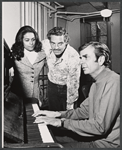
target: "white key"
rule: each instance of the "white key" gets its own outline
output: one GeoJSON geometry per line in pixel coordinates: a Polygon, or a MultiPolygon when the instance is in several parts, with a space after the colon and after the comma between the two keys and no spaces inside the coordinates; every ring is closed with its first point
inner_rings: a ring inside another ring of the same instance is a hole
{"type": "Polygon", "coordinates": [[[45,143],[54,143],[54,140],[53,140],[51,135],[46,125],[44,124],[38,124],[39,129],[41,137],[42,137],[42,141],[45,143]]]}
{"type": "MultiPolygon", "coordinates": [[[[46,124],[38,124],[39,131],[43,142],[46,143],[54,143],[54,141],[48,129],[46,124]]],[[[32,104],[32,105],[34,112],[34,113],[39,110],[39,108],[37,104],[32,104]]]]}
{"type": "Polygon", "coordinates": [[[37,104],[32,104],[32,105],[34,112],[34,113],[39,110],[39,108],[37,104]]]}

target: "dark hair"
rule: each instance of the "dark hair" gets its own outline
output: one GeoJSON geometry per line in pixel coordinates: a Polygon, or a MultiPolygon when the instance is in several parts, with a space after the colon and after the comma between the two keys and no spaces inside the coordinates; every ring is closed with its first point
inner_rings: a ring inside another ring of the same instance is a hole
{"type": "Polygon", "coordinates": [[[91,46],[94,48],[95,48],[95,54],[97,59],[97,61],[99,57],[103,55],[104,57],[105,55],[105,62],[103,64],[104,66],[109,67],[110,61],[111,63],[110,58],[110,51],[108,47],[106,47],[108,46],[103,43],[94,41],[92,41],[90,42],[85,44],[81,46],[80,46],[78,50],[79,50],[79,52],[86,48],[86,47],[91,46]]]}
{"type": "Polygon", "coordinates": [[[61,36],[64,35],[64,40],[67,44],[69,41],[69,36],[65,29],[62,27],[55,27],[53,28],[48,32],[47,37],[50,41],[51,37],[51,35],[61,36]]]}
{"type": "Polygon", "coordinates": [[[26,33],[31,32],[34,34],[36,42],[35,43],[35,49],[34,47],[35,51],[36,52],[37,52],[41,51],[42,45],[40,41],[39,42],[39,37],[36,31],[30,26],[24,26],[20,28],[16,36],[15,41],[16,42],[12,45],[12,49],[11,47],[13,57],[18,60],[21,60],[22,57],[24,57],[24,51],[23,38],[26,33]]]}

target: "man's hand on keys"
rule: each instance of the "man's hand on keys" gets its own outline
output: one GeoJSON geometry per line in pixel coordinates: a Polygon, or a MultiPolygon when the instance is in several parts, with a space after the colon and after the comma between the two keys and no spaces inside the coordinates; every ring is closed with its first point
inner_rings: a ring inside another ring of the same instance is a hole
{"type": "Polygon", "coordinates": [[[56,117],[60,117],[61,115],[61,113],[57,111],[50,111],[44,110],[40,110],[36,112],[31,116],[35,117],[42,116],[52,117],[55,118],[56,117]]]}
{"type": "Polygon", "coordinates": [[[34,122],[34,123],[43,124],[43,123],[47,125],[52,125],[58,127],[62,126],[61,125],[61,120],[56,118],[54,118],[43,116],[39,116],[38,118],[37,116],[34,122]]]}

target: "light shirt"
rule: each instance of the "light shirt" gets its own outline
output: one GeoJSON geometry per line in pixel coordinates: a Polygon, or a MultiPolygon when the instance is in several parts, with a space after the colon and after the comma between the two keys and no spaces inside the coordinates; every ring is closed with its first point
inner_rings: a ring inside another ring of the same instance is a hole
{"type": "Polygon", "coordinates": [[[82,136],[89,137],[93,137],[94,140],[96,136],[97,137],[95,141],[94,142],[95,147],[100,148],[116,148],[121,145],[120,144],[120,76],[114,72],[107,68],[106,68],[95,78],[96,82],[92,84],[91,88],[90,89],[89,96],[81,103],[80,108],[70,111],[63,111],[61,117],[63,118],[67,118],[64,122],[64,127],[82,136]]]}
{"type": "Polygon", "coordinates": [[[56,62],[56,57],[51,48],[50,43],[48,39],[42,41],[42,49],[45,51],[46,55],[47,62],[49,71],[48,74],[48,78],[52,83],[62,85],[66,85],[67,87],[67,105],[73,105],[73,104],[78,98],[78,90],[79,86],[80,72],[81,68],[79,55],[77,51],[72,47],[68,44],[66,49],[62,56],[56,62]]]}
{"type": "Polygon", "coordinates": [[[25,49],[24,48],[24,53],[28,59],[31,64],[33,65],[37,57],[38,53],[34,51],[31,51],[31,52],[25,49]]]}

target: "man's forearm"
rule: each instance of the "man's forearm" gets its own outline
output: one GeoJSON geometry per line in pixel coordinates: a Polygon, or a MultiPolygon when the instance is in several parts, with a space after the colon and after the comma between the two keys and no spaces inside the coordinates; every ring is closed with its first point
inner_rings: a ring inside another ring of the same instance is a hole
{"type": "Polygon", "coordinates": [[[74,111],[74,109],[69,109],[71,110],[64,111],[60,111],[60,115],[61,113],[60,117],[63,118],[70,118],[70,117],[74,111]]]}

